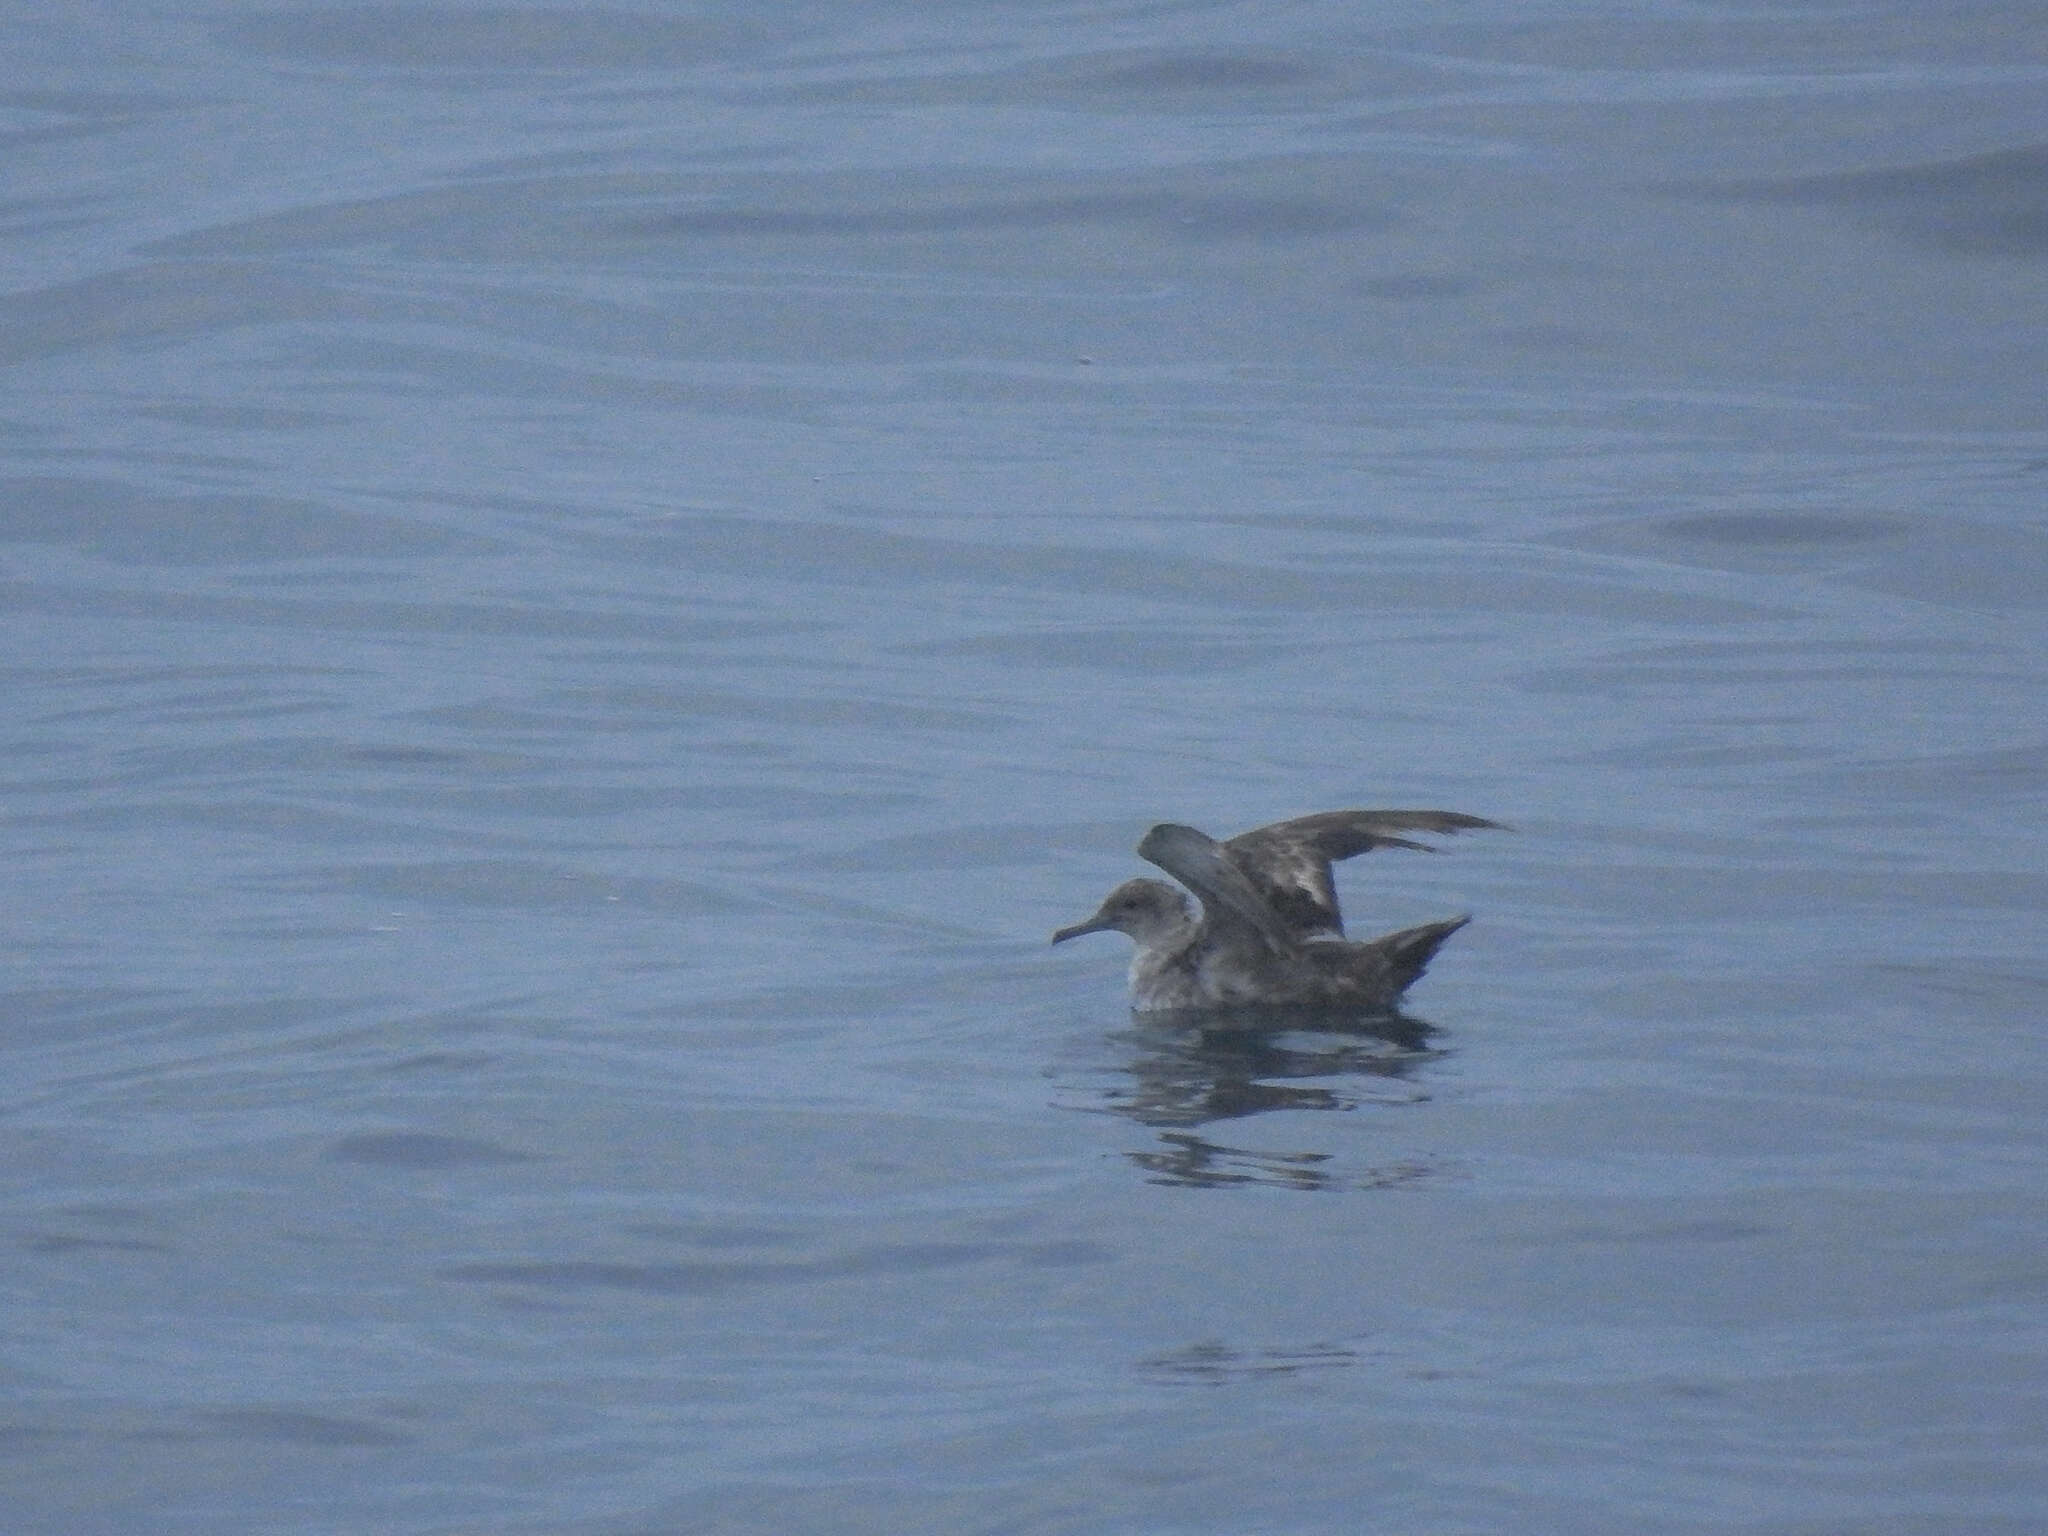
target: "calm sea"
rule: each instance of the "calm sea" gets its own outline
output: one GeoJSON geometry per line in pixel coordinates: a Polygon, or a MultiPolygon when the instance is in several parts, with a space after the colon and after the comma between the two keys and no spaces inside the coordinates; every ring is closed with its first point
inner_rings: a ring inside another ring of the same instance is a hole
{"type": "Polygon", "coordinates": [[[9,1535],[782,1536],[2032,1536],[2048,1523],[2048,45],[2039,5],[1576,3],[498,5],[151,3],[15,8],[0,25],[0,1340],[0,1525],[9,1535]],[[1118,937],[1045,945],[1125,876],[1155,819],[1228,831],[1355,805],[1452,807],[1514,826],[1343,871],[1358,931],[1476,912],[1410,1001],[1439,1030],[1423,1051],[1330,1032],[1207,1037],[1132,1023],[1118,937]]]}

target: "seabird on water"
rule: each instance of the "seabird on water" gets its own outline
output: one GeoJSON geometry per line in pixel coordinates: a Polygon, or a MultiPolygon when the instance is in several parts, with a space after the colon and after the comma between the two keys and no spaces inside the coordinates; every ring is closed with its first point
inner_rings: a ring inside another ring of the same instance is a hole
{"type": "Polygon", "coordinates": [[[1440,946],[1470,919],[1469,914],[1354,943],[1344,937],[1331,863],[1383,846],[1433,851],[1404,833],[1446,834],[1501,825],[1476,816],[1447,811],[1353,810],[1320,813],[1265,826],[1219,842],[1191,827],[1167,822],[1153,827],[1136,848],[1139,855],[1175,877],[1199,898],[1199,910],[1184,891],[1157,879],[1138,878],[1116,887],[1089,919],[1053,934],[1054,944],[1090,932],[1119,930],[1137,945],[1129,973],[1132,1007],[1140,1012],[1268,1007],[1302,1007],[1359,1010],[1389,1009],[1424,971],[1440,946]]]}

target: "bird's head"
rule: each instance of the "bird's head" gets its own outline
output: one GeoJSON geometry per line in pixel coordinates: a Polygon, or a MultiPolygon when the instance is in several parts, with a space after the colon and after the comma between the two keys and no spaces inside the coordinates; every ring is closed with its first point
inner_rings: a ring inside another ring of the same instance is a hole
{"type": "Polygon", "coordinates": [[[1141,946],[1173,933],[1193,919],[1189,898],[1178,889],[1158,880],[1138,878],[1124,882],[1109,893],[1095,913],[1083,922],[1058,930],[1051,939],[1054,944],[1085,934],[1112,930],[1124,932],[1141,946]]]}

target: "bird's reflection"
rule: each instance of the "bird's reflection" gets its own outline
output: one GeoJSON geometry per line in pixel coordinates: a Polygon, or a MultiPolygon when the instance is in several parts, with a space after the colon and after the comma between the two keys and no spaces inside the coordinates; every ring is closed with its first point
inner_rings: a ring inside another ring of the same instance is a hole
{"type": "Polygon", "coordinates": [[[1153,1146],[1126,1154],[1158,1182],[1201,1187],[1264,1184],[1300,1190],[1392,1186],[1426,1176],[1427,1164],[1405,1162],[1339,1177],[1328,1152],[1258,1150],[1217,1143],[1195,1133],[1195,1127],[1280,1110],[1349,1110],[1371,1102],[1417,1103],[1428,1097],[1405,1082],[1419,1065],[1439,1055],[1427,1046],[1433,1026],[1404,1014],[1334,1015],[1318,1010],[1278,1009],[1233,1015],[1228,1026],[1149,1014],[1119,1039],[1131,1048],[1126,1084],[1108,1093],[1106,1109],[1160,1132],[1153,1146]]]}
{"type": "Polygon", "coordinates": [[[1431,1026],[1404,1015],[1382,1014],[1360,1017],[1269,1009],[1251,1017],[1234,1015],[1227,1030],[1150,1016],[1123,1037],[1135,1048],[1128,1070],[1133,1081],[1129,1092],[1112,1096],[1112,1109],[1149,1126],[1192,1126],[1279,1109],[1343,1109],[1358,1103],[1360,1094],[1331,1086],[1302,1086],[1309,1079],[1371,1078],[1382,1082],[1402,1080],[1433,1053],[1426,1048],[1431,1026]]]}

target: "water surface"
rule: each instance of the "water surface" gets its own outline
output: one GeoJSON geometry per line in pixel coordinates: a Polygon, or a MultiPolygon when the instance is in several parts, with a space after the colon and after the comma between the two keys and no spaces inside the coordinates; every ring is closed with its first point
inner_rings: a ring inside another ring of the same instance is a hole
{"type": "Polygon", "coordinates": [[[0,411],[4,899],[0,1434],[12,1528],[27,1532],[1295,1532],[2019,1536],[2048,1498],[2043,1166],[2048,433],[2042,420],[2046,60],[2030,7],[1634,5],[708,9],[212,4],[10,21],[0,411]],[[1316,1031],[1207,1037],[1130,1020],[1117,939],[1044,946],[1138,865],[1128,849],[1157,818],[1217,832],[1344,805],[1450,806],[1517,829],[1346,869],[1345,907],[1366,931],[1476,911],[1412,998],[1426,1046],[1316,1031]]]}

